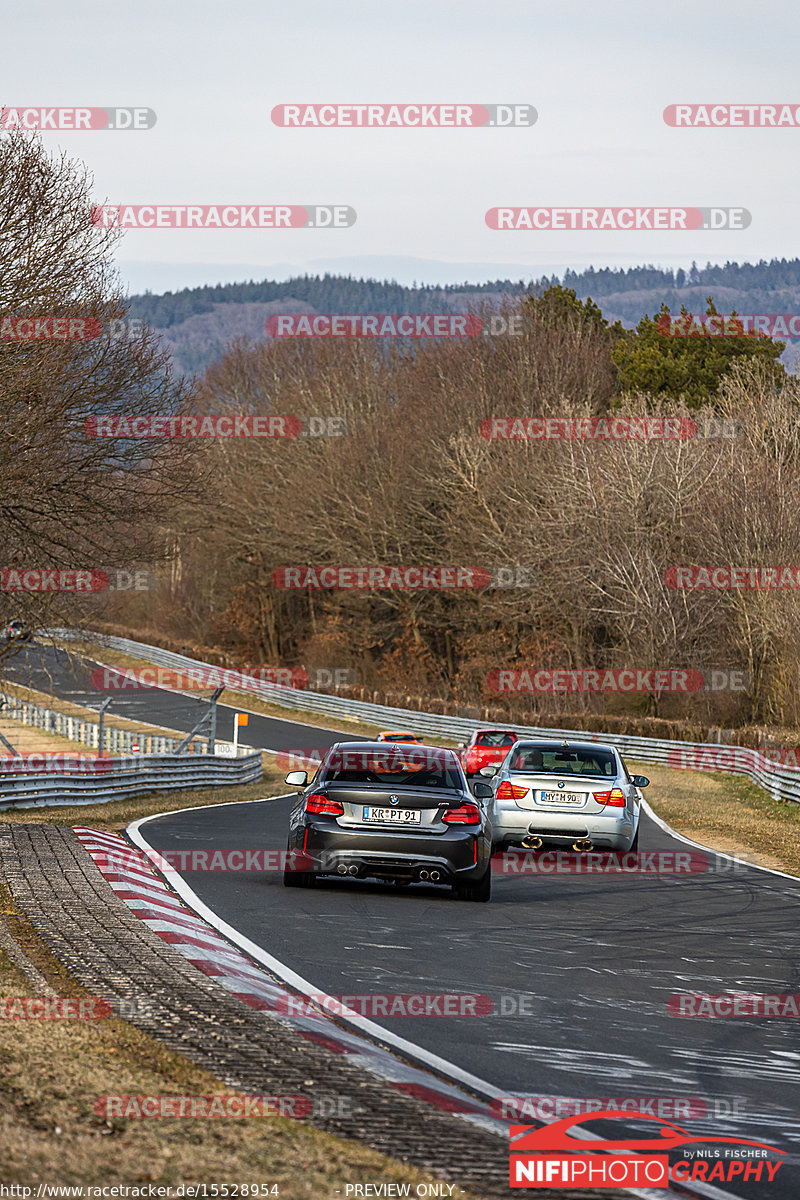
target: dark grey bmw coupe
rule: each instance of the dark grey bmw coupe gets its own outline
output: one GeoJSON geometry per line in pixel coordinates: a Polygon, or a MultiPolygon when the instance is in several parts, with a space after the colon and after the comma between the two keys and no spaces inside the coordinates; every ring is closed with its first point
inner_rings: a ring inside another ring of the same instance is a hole
{"type": "Polygon", "coordinates": [[[321,876],[374,878],[390,881],[399,886],[418,883],[448,885],[460,900],[488,902],[491,892],[491,828],[485,803],[492,797],[492,785],[477,781],[471,791],[456,753],[452,750],[423,745],[358,742],[341,742],[330,748],[310,784],[306,771],[293,771],[285,777],[288,785],[301,788],[290,814],[288,850],[295,852],[284,875],[285,886],[312,887],[321,876]]]}

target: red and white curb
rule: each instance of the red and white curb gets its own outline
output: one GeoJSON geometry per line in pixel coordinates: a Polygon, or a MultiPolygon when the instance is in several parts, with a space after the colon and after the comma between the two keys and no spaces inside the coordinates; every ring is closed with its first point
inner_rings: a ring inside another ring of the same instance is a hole
{"type": "Polygon", "coordinates": [[[257,1009],[332,1052],[350,1056],[350,1060],[377,1076],[388,1086],[506,1138],[509,1124],[495,1117],[489,1106],[435,1076],[400,1060],[387,1049],[336,1024],[320,1010],[319,1016],[277,1012],[277,1001],[298,998],[233,946],[175,896],[153,870],[145,854],[132,848],[121,836],[78,826],[72,829],[111,887],[139,919],[201,971],[253,1009],[257,1009]]]}

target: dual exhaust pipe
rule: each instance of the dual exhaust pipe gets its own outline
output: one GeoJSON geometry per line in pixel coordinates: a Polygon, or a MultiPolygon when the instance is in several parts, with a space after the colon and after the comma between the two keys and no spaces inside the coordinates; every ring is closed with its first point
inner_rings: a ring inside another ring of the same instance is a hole
{"type": "MultiPolygon", "coordinates": [[[[541,837],[537,835],[529,835],[521,843],[522,847],[526,849],[536,850],[541,849],[543,845],[543,841],[541,837]]],[[[587,853],[594,850],[594,845],[590,839],[578,839],[572,844],[572,849],[579,853],[587,853]]]]}
{"type": "MultiPolygon", "coordinates": [[[[430,870],[423,868],[417,871],[417,879],[422,882],[429,881],[433,883],[438,883],[443,881],[443,877],[442,872],[437,869],[430,870]]],[[[360,868],[356,865],[352,865],[348,866],[344,863],[340,863],[336,869],[339,876],[357,876],[361,873],[360,868]]]]}

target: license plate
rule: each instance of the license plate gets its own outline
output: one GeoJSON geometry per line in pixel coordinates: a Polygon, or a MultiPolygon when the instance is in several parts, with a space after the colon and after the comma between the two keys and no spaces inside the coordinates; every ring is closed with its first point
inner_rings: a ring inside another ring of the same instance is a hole
{"type": "Polygon", "coordinates": [[[539,796],[540,803],[545,804],[551,804],[563,806],[579,806],[584,804],[586,799],[586,795],[582,793],[556,792],[550,792],[542,791],[539,796]]]}
{"type": "Polygon", "coordinates": [[[421,818],[421,810],[408,808],[382,808],[367,806],[363,807],[363,821],[398,824],[420,824],[421,818]]]}

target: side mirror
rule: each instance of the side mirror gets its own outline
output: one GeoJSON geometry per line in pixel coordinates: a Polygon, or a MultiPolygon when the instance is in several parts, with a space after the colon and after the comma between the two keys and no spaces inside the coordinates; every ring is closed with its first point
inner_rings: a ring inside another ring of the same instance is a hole
{"type": "Polygon", "coordinates": [[[644,788],[648,786],[650,782],[648,778],[642,775],[635,775],[632,779],[633,784],[638,788],[644,788]]]}
{"type": "Polygon", "coordinates": [[[487,778],[492,778],[497,772],[497,766],[493,765],[487,765],[479,769],[478,773],[483,776],[487,778]]]}
{"type": "Polygon", "coordinates": [[[472,790],[475,797],[479,799],[486,799],[491,798],[493,794],[493,790],[490,784],[478,781],[473,784],[472,790]]]}
{"type": "Polygon", "coordinates": [[[303,787],[307,784],[308,780],[307,772],[298,770],[286,774],[285,783],[292,786],[303,787]]]}
{"type": "Polygon", "coordinates": [[[457,749],[466,749],[467,747],[467,743],[458,743],[457,749]]]}

